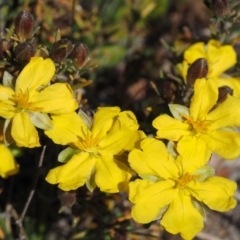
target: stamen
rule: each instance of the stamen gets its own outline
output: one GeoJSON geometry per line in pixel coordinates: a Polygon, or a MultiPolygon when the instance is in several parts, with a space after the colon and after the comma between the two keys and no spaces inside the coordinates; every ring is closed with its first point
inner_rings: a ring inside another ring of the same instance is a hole
{"type": "Polygon", "coordinates": [[[76,147],[81,150],[84,151],[95,154],[98,154],[98,144],[100,141],[100,139],[97,134],[97,136],[93,138],[92,133],[85,127],[83,127],[82,131],[84,135],[84,137],[80,139],[79,140],[78,142],[74,143],[71,144],[75,147],[76,147]]]}

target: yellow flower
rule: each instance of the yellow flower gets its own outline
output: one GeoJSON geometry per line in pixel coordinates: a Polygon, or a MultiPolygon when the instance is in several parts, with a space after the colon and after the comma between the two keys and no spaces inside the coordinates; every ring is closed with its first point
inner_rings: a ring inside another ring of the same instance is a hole
{"type": "Polygon", "coordinates": [[[239,108],[240,99],[228,95],[225,101],[219,104],[217,107],[213,108],[217,101],[218,97],[218,92],[216,82],[214,79],[199,79],[195,81],[194,90],[194,95],[191,101],[190,108],[175,104],[170,104],[169,106],[174,118],[171,117],[165,114],[159,116],[153,121],[153,125],[157,130],[157,138],[165,138],[174,141],[179,141],[177,147],[178,153],[192,159],[197,155],[203,166],[206,160],[210,157],[211,152],[215,152],[220,156],[226,159],[234,159],[240,155],[240,134],[234,131],[231,127],[240,126],[240,106],[239,108]]]}
{"type": "Polygon", "coordinates": [[[19,170],[19,166],[16,162],[10,150],[4,145],[3,140],[3,133],[2,131],[4,122],[1,119],[0,121],[0,175],[2,178],[6,178],[11,175],[17,174],[19,170]]]}
{"type": "Polygon", "coordinates": [[[117,156],[120,156],[124,151],[133,149],[137,143],[144,135],[142,132],[137,130],[138,126],[137,121],[133,113],[129,111],[120,112],[119,107],[104,107],[98,109],[94,116],[93,125],[84,122],[76,113],[66,115],[61,118],[53,118],[54,125],[54,129],[45,132],[55,143],[64,144],[70,144],[71,147],[63,151],[59,156],[59,161],[69,160],[65,164],[50,170],[46,178],[47,181],[52,184],[59,184],[58,187],[65,191],[76,189],[86,183],[91,192],[97,185],[101,191],[110,192],[117,192],[120,190],[127,190],[128,186],[128,182],[131,176],[130,171],[126,163],[122,162],[117,156]]]}
{"type": "Polygon", "coordinates": [[[53,62],[49,59],[44,60],[40,57],[34,57],[25,67],[17,78],[14,91],[12,87],[13,83],[5,81],[5,86],[0,85],[0,116],[6,119],[4,128],[5,130],[4,135],[6,142],[10,142],[9,137],[10,135],[12,137],[18,146],[31,147],[40,146],[38,133],[35,127],[43,129],[51,129],[53,125],[47,113],[56,114],[60,114],[69,113],[75,110],[78,106],[76,101],[74,100],[72,91],[68,84],[62,83],[57,83],[49,86],[48,85],[55,72],[55,67],[53,62]]]}
{"type": "Polygon", "coordinates": [[[8,176],[16,174],[19,170],[19,166],[14,159],[14,158],[10,150],[2,143],[0,143],[0,176],[3,178],[7,178],[8,176]]]}
{"type": "Polygon", "coordinates": [[[135,170],[142,179],[138,179],[129,184],[129,199],[134,205],[132,209],[132,216],[134,220],[140,223],[145,224],[155,220],[160,219],[160,224],[168,231],[173,234],[180,233],[184,239],[191,239],[203,228],[204,222],[204,213],[203,204],[207,205],[210,209],[222,212],[227,211],[235,207],[236,201],[233,197],[235,191],[237,187],[236,183],[222,177],[214,176],[214,170],[207,166],[203,166],[199,163],[197,155],[192,159],[179,156],[175,160],[167,151],[166,147],[161,141],[151,138],[145,138],[140,145],[142,150],[134,149],[129,155],[129,163],[133,170],[135,170]]]}
{"type": "Polygon", "coordinates": [[[184,59],[182,63],[177,65],[177,68],[182,75],[185,81],[186,80],[187,72],[190,65],[195,61],[200,58],[205,58],[208,63],[209,70],[206,78],[210,78],[214,77],[217,78],[217,82],[219,87],[223,86],[227,86],[234,89],[234,96],[240,97],[240,78],[234,78],[227,75],[223,75],[224,72],[235,65],[237,61],[237,55],[234,49],[231,45],[221,45],[220,41],[214,40],[210,40],[206,45],[202,42],[195,43],[187,49],[184,53],[184,59]]]}

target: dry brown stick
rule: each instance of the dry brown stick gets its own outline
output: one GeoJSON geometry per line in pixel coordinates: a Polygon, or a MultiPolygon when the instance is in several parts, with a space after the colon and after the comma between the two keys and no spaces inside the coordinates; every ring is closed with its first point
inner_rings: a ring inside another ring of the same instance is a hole
{"type": "MultiPolygon", "coordinates": [[[[31,190],[26,203],[19,219],[19,220],[16,221],[16,223],[21,230],[22,227],[22,223],[23,221],[29,206],[35,192],[37,183],[39,178],[40,172],[41,167],[43,162],[44,157],[46,148],[46,146],[44,146],[41,153],[38,165],[38,168],[37,173],[34,180],[32,190],[31,190]]],[[[20,235],[20,239],[22,239],[22,238],[20,235]]],[[[21,232],[19,233],[21,234],[21,232]]]]}

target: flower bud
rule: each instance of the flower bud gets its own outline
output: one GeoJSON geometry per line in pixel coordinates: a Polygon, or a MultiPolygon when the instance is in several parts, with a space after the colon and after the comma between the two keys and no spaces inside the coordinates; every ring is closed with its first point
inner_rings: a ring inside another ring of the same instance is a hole
{"type": "Polygon", "coordinates": [[[21,11],[23,12],[19,13],[15,19],[14,24],[15,28],[15,32],[18,37],[22,39],[26,39],[31,37],[34,25],[34,19],[31,13],[30,13],[26,11],[21,11]]]}
{"type": "Polygon", "coordinates": [[[1,39],[0,42],[0,59],[4,59],[2,58],[6,57],[7,53],[7,51],[11,49],[12,45],[13,44],[9,41],[5,39],[1,39]]]}
{"type": "Polygon", "coordinates": [[[54,62],[59,63],[65,59],[71,52],[73,50],[73,46],[71,42],[67,39],[61,39],[53,44],[53,46],[52,50],[50,54],[50,57],[54,62]]]}
{"type": "Polygon", "coordinates": [[[69,57],[71,59],[74,61],[74,65],[76,68],[80,68],[84,64],[88,57],[89,51],[88,52],[88,47],[84,44],[80,43],[80,44],[75,45],[73,50],[69,57]]]}
{"type": "Polygon", "coordinates": [[[175,99],[177,95],[178,87],[176,83],[170,80],[166,80],[164,83],[163,88],[163,95],[164,99],[165,99],[169,102],[173,102],[175,99]]]}
{"type": "Polygon", "coordinates": [[[25,63],[29,62],[30,58],[34,56],[35,52],[35,50],[32,44],[31,44],[27,42],[23,42],[19,44],[18,44],[16,48],[15,49],[15,57],[17,62],[23,64],[27,64],[25,63]]]}
{"type": "Polygon", "coordinates": [[[208,72],[208,64],[205,58],[200,58],[198,59],[192,63],[188,69],[186,80],[187,80],[187,84],[189,87],[193,87],[196,80],[197,79],[203,78],[207,76],[208,72]]]}
{"type": "Polygon", "coordinates": [[[212,3],[212,8],[216,16],[222,17],[227,15],[229,6],[229,0],[213,0],[212,3]]]}
{"type": "Polygon", "coordinates": [[[76,197],[76,193],[75,191],[71,191],[67,192],[59,191],[58,196],[59,200],[60,198],[61,204],[62,206],[66,206],[71,207],[75,204],[77,200],[76,197]]]}
{"type": "Polygon", "coordinates": [[[219,104],[223,102],[227,97],[228,93],[229,95],[233,95],[233,89],[229,88],[231,87],[225,86],[221,86],[223,87],[219,87],[218,90],[219,93],[218,96],[217,104],[219,104]]]}

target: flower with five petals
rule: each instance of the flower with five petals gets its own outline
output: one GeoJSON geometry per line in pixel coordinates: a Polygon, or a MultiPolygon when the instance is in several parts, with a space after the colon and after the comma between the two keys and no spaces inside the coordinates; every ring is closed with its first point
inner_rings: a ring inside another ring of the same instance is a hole
{"type": "Polygon", "coordinates": [[[240,95],[240,79],[229,76],[223,73],[237,63],[237,55],[234,49],[231,45],[222,45],[219,41],[211,39],[206,45],[203,42],[199,42],[192,45],[184,52],[184,58],[183,62],[177,65],[177,69],[182,75],[185,81],[186,81],[187,74],[189,66],[195,61],[200,58],[203,58],[207,60],[209,70],[208,71],[207,78],[215,77],[217,80],[218,87],[227,86],[233,89],[233,95],[239,97],[240,95]]]}
{"type": "Polygon", "coordinates": [[[135,221],[144,224],[161,218],[160,223],[168,232],[174,234],[180,233],[184,239],[192,239],[198,232],[202,230],[204,223],[204,213],[203,204],[208,206],[210,209],[222,212],[227,211],[235,207],[236,201],[233,197],[235,191],[237,187],[236,183],[222,177],[214,176],[214,170],[207,166],[202,166],[198,159],[197,155],[192,159],[179,156],[175,159],[168,153],[164,144],[160,141],[153,138],[145,138],[140,145],[142,150],[136,149],[132,150],[129,155],[129,162],[131,167],[141,178],[134,181],[129,184],[129,199],[134,205],[132,209],[132,216],[135,221]]]}
{"type": "Polygon", "coordinates": [[[132,150],[145,135],[142,131],[138,131],[138,123],[133,113],[129,111],[120,112],[119,107],[103,107],[98,109],[94,116],[92,125],[89,121],[83,121],[78,114],[74,113],[63,116],[63,118],[53,118],[54,128],[45,132],[55,143],[64,144],[68,144],[71,146],[59,154],[59,160],[64,162],[67,157],[67,162],[63,165],[50,170],[46,178],[47,181],[52,184],[58,184],[58,187],[65,191],[73,190],[85,184],[91,192],[97,185],[103,192],[117,192],[121,190],[127,190],[129,180],[131,176],[131,172],[126,162],[121,159],[122,154],[126,151],[132,150]]]}
{"type": "Polygon", "coordinates": [[[36,127],[46,130],[47,129],[51,129],[53,126],[52,122],[47,113],[58,115],[57,114],[71,113],[79,106],[73,96],[73,93],[69,85],[64,83],[58,83],[48,86],[52,77],[55,75],[55,66],[51,59],[44,59],[40,57],[33,57],[29,63],[24,68],[21,72],[16,81],[15,88],[11,81],[5,81],[5,86],[0,85],[0,116],[6,119],[4,127],[4,138],[6,142],[11,142],[11,136],[18,146],[31,147],[29,148],[40,146],[38,134],[36,127]]]}
{"type": "Polygon", "coordinates": [[[201,161],[202,165],[206,164],[206,159],[210,158],[211,153],[214,152],[226,159],[234,159],[240,155],[240,134],[234,131],[231,127],[240,126],[240,99],[229,95],[227,97],[224,101],[217,106],[215,106],[218,98],[218,89],[215,79],[199,79],[195,81],[194,90],[194,94],[191,100],[190,108],[175,104],[169,104],[170,109],[174,117],[173,118],[165,114],[159,116],[153,121],[153,125],[157,130],[157,138],[163,138],[174,141],[178,141],[177,148],[179,154],[193,159],[196,156],[198,156],[198,161],[201,161]]]}

